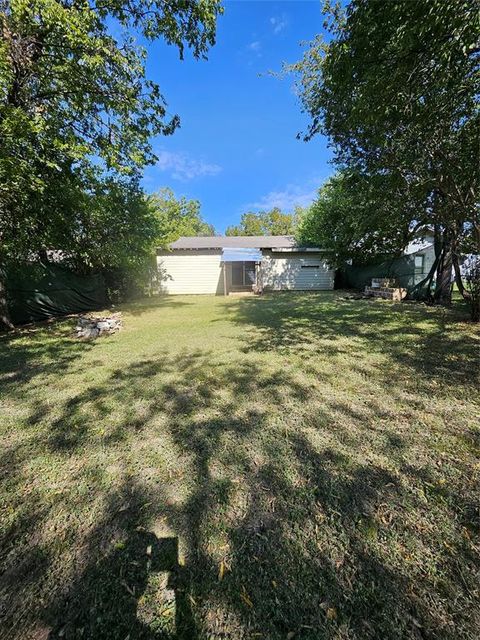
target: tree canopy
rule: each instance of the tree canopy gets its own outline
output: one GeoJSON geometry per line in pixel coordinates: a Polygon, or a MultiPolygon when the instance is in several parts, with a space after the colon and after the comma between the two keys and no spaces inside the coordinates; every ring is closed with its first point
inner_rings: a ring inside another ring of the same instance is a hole
{"type": "MultiPolygon", "coordinates": [[[[13,0],[6,4],[0,15],[2,38],[0,49],[0,133],[2,145],[2,172],[18,172],[34,157],[48,166],[61,167],[63,162],[75,162],[93,155],[109,167],[130,173],[154,159],[150,143],[151,135],[172,133],[180,121],[177,116],[166,117],[166,103],[157,84],[146,78],[145,65],[146,52],[130,34],[135,30],[148,40],[161,37],[178,47],[181,57],[187,44],[195,57],[204,56],[209,45],[214,43],[216,16],[220,8],[218,0],[187,0],[168,2],[153,0],[92,0],[80,3],[60,0],[13,0]],[[112,20],[127,30],[115,37],[109,27],[112,20]]],[[[3,193],[13,183],[11,179],[3,183],[3,193]]]]}
{"type": "Polygon", "coordinates": [[[407,199],[402,189],[396,190],[392,175],[379,175],[369,176],[358,172],[344,170],[338,172],[322,186],[315,201],[302,217],[296,235],[301,244],[320,246],[329,252],[330,261],[337,267],[342,267],[346,261],[351,259],[358,263],[367,263],[382,256],[400,254],[405,247],[421,230],[421,226],[410,227],[409,222],[415,214],[418,198],[407,199]]]}
{"type": "MultiPolygon", "coordinates": [[[[196,58],[204,56],[215,40],[216,19],[221,10],[220,0],[89,0],[85,2],[66,0],[11,0],[0,3],[0,266],[10,259],[18,260],[47,249],[78,250],[77,263],[85,256],[76,240],[83,234],[90,237],[89,264],[96,244],[92,239],[100,227],[115,234],[120,247],[131,240],[117,237],[122,230],[131,238],[136,233],[143,237],[143,219],[141,215],[136,229],[134,217],[126,224],[109,230],[113,209],[93,207],[97,220],[85,216],[84,202],[94,196],[103,204],[107,189],[113,202],[121,191],[138,192],[138,180],[144,165],[156,161],[151,144],[151,136],[172,134],[180,122],[178,116],[167,115],[166,104],[159,86],[146,77],[146,53],[134,37],[139,35],[146,40],[161,38],[178,49],[181,58],[188,47],[196,58]]],[[[5,317],[4,296],[0,295],[0,314],[5,317]]],[[[96,256],[101,262],[107,253],[96,256]]]]}
{"type": "MultiPolygon", "coordinates": [[[[312,117],[306,140],[322,131],[330,137],[339,168],[370,179],[369,201],[384,210],[387,189],[392,202],[397,204],[397,213],[388,216],[392,237],[407,238],[414,228],[430,225],[436,229],[439,239],[437,267],[437,298],[448,301],[450,294],[450,276],[452,261],[457,262],[463,241],[475,241],[480,248],[480,232],[478,206],[479,175],[478,156],[479,116],[477,100],[479,93],[479,14],[477,0],[416,2],[369,0],[352,0],[345,9],[327,7],[328,24],[332,39],[328,42],[319,37],[311,44],[302,60],[289,68],[299,75],[298,85],[304,109],[312,117]]],[[[372,214],[373,207],[361,207],[344,213],[355,218],[362,217],[363,232],[388,241],[383,217],[372,214]]]]}
{"type": "Polygon", "coordinates": [[[240,223],[239,225],[227,227],[226,232],[226,236],[251,236],[274,235],[290,235],[294,234],[301,211],[299,207],[292,213],[284,213],[277,206],[268,211],[262,211],[257,213],[249,212],[242,214],[240,223]]]}
{"type": "Polygon", "coordinates": [[[201,206],[199,201],[186,199],[183,195],[178,199],[170,188],[163,188],[156,193],[148,197],[148,204],[154,215],[158,226],[156,240],[156,247],[167,248],[169,244],[182,236],[208,236],[215,235],[215,230],[213,226],[204,221],[201,215],[201,206]]]}

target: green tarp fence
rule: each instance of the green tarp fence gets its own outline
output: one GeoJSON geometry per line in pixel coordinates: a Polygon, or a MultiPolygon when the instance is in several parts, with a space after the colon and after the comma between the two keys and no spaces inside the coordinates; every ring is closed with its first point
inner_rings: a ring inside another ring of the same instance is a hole
{"type": "Polygon", "coordinates": [[[12,322],[18,324],[48,319],[53,317],[103,308],[108,304],[107,300],[105,282],[101,274],[85,275],[78,275],[67,269],[56,265],[45,265],[38,263],[31,263],[8,268],[5,273],[8,304],[12,322]]]}
{"type": "Polygon", "coordinates": [[[345,272],[346,286],[351,288],[363,290],[366,286],[371,284],[372,278],[395,278],[400,287],[411,290],[415,283],[415,271],[414,256],[404,256],[388,260],[379,263],[368,265],[346,265],[345,272]]]}

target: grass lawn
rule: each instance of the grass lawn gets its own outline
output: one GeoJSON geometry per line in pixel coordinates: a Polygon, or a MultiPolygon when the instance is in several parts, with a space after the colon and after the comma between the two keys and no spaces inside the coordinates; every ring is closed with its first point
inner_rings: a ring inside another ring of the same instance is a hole
{"type": "Polygon", "coordinates": [[[123,306],[124,329],[116,335],[86,343],[72,339],[73,318],[0,337],[1,508],[0,567],[0,638],[9,640],[262,639],[303,640],[478,639],[480,626],[480,338],[461,306],[452,310],[386,302],[342,300],[339,291],[314,294],[281,294],[254,298],[172,297],[123,306]]]}

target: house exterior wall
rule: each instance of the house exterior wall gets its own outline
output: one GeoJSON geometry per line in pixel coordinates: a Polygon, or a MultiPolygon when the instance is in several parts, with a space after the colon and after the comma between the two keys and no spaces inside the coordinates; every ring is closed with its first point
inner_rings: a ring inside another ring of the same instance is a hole
{"type": "MultiPolygon", "coordinates": [[[[161,283],[161,292],[169,294],[215,294],[220,295],[224,293],[224,283],[223,264],[221,260],[222,250],[200,250],[179,250],[157,253],[157,262],[161,283]]],[[[334,271],[330,269],[319,252],[276,252],[269,250],[262,250],[263,260],[260,267],[260,277],[265,290],[318,290],[333,289],[334,281],[334,271]]],[[[231,264],[226,264],[227,291],[232,291],[231,272],[231,264]]]]}
{"type": "Polygon", "coordinates": [[[177,250],[173,252],[157,252],[157,263],[161,284],[161,292],[169,294],[224,294],[223,265],[221,261],[221,250],[213,250],[203,249],[201,250],[177,250]]]}
{"type": "Polygon", "coordinates": [[[264,250],[261,266],[261,273],[262,283],[265,290],[328,290],[334,288],[334,270],[330,269],[320,252],[276,252],[269,250],[264,250]]]}

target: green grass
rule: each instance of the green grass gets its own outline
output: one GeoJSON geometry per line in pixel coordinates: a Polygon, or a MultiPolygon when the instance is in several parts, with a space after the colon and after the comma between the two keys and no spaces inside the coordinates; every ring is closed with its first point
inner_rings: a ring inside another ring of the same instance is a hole
{"type": "Polygon", "coordinates": [[[477,639],[480,626],[480,467],[479,334],[461,307],[450,310],[378,301],[343,300],[340,293],[283,294],[251,298],[171,297],[123,306],[124,328],[119,334],[85,343],[72,338],[73,318],[0,336],[0,396],[1,438],[0,638],[9,640],[70,639],[114,640],[287,639],[304,640],[477,639]]]}

